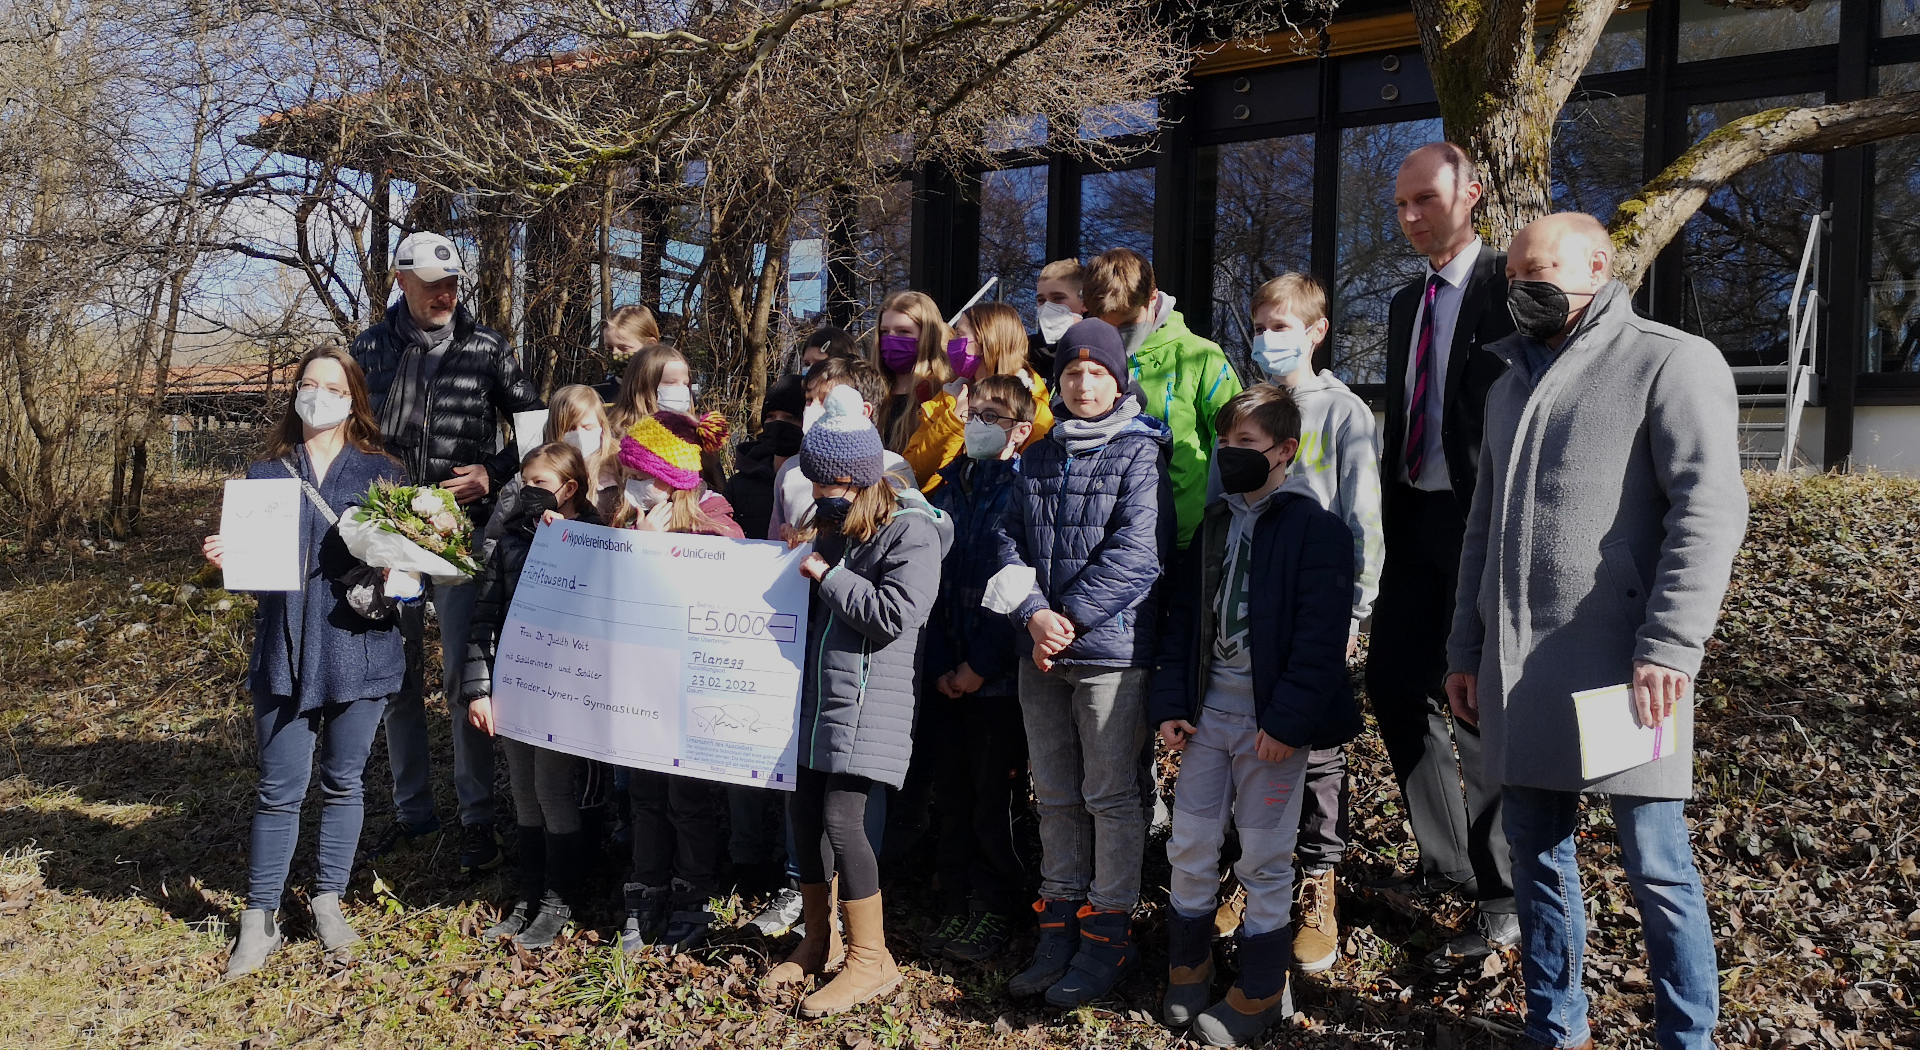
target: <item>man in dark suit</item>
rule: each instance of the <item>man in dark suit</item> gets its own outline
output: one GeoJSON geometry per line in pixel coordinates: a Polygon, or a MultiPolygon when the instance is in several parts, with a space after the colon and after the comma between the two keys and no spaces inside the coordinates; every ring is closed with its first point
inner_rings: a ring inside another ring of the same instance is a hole
{"type": "Polygon", "coordinates": [[[1483,781],[1479,731],[1450,717],[1443,689],[1446,649],[1466,519],[1477,474],[1486,392],[1506,366],[1484,347],[1515,329],[1506,304],[1505,254],[1485,247],[1473,230],[1472,213],[1482,191],[1472,159],[1459,146],[1443,142],[1422,146],[1407,157],[1397,174],[1395,202],[1403,234],[1427,260],[1426,273],[1396,293],[1390,307],[1382,470],[1382,521],[1385,557],[1371,635],[1366,685],[1405,801],[1420,854],[1417,869],[1374,884],[1375,888],[1422,900],[1454,892],[1478,903],[1469,929],[1428,956],[1428,965],[1443,970],[1462,968],[1519,941],[1507,845],[1500,823],[1499,790],[1483,781]]]}

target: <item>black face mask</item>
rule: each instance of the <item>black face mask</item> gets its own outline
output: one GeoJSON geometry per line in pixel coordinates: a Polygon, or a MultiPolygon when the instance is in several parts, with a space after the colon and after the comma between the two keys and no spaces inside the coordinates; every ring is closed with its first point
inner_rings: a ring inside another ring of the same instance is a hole
{"type": "Polygon", "coordinates": [[[1544,341],[1559,335],[1567,326],[1571,309],[1568,293],[1552,283],[1537,281],[1514,281],[1509,284],[1507,304],[1518,331],[1533,338],[1544,341]]]}
{"type": "Polygon", "coordinates": [[[1268,461],[1266,453],[1272,449],[1260,450],[1224,445],[1215,452],[1214,460],[1217,465],[1223,491],[1229,494],[1241,494],[1254,491],[1263,486],[1276,466],[1268,461]]]}
{"type": "Polygon", "coordinates": [[[776,457],[790,457],[798,454],[801,448],[803,435],[802,427],[798,424],[783,420],[771,420],[764,423],[761,430],[761,439],[766,442],[776,457]]]}
{"type": "Polygon", "coordinates": [[[853,500],[843,497],[821,496],[814,501],[816,523],[830,525],[838,528],[851,510],[853,500]]]}
{"type": "Polygon", "coordinates": [[[555,494],[543,488],[529,484],[522,488],[518,495],[515,507],[515,516],[537,524],[540,517],[545,511],[557,509],[558,503],[555,494]]]}

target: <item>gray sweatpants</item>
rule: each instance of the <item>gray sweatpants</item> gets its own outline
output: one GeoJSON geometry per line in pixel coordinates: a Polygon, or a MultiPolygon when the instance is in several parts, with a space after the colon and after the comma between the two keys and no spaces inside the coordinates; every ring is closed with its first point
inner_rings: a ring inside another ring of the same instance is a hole
{"type": "Polygon", "coordinates": [[[1149,671],[1143,668],[1063,667],[1042,673],[1029,661],[1021,661],[1019,675],[1019,697],[1027,736],[1042,844],[1041,897],[1052,900],[1086,900],[1097,910],[1131,912],[1139,900],[1146,828],[1141,812],[1139,761],[1146,735],[1145,692],[1149,671]]]}
{"type": "Polygon", "coordinates": [[[1242,853],[1234,869],[1248,897],[1242,926],[1249,937],[1272,932],[1288,925],[1291,916],[1295,848],[1309,751],[1301,748],[1281,764],[1262,761],[1256,751],[1257,723],[1252,716],[1207,709],[1184,751],[1174,792],[1173,823],[1167,851],[1172,870],[1170,897],[1175,910],[1187,917],[1210,915],[1216,910],[1220,878],[1219,858],[1230,820],[1237,830],[1242,853]]]}
{"type": "Polygon", "coordinates": [[[507,759],[518,827],[542,827],[551,834],[567,834],[581,830],[581,820],[576,775],[584,760],[576,756],[502,736],[498,738],[507,759]]]}

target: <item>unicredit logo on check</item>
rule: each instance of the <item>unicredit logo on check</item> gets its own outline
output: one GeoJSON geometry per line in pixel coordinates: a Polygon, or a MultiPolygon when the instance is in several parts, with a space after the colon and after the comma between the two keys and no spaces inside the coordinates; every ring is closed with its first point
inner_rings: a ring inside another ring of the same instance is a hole
{"type": "Polygon", "coordinates": [[[726,560],[726,552],[722,550],[711,550],[676,547],[670,549],[670,556],[677,558],[685,557],[706,560],[726,560]]]}
{"type": "Polygon", "coordinates": [[[612,539],[586,534],[575,534],[568,530],[563,530],[560,541],[572,545],[623,553],[633,552],[633,548],[631,541],[612,539]]]}

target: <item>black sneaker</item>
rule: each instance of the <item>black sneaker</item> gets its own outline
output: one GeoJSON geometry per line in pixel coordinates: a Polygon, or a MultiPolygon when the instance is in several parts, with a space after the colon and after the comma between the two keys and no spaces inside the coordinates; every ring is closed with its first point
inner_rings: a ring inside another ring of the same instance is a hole
{"type": "Polygon", "coordinates": [[[939,955],[957,937],[968,927],[970,917],[968,913],[959,912],[949,914],[939,920],[933,928],[923,939],[920,946],[922,951],[928,955],[939,955]]]}
{"type": "Polygon", "coordinates": [[[673,879],[670,899],[671,909],[664,927],[654,946],[661,955],[674,955],[694,950],[705,943],[715,917],[712,910],[710,896],[682,880],[673,879]]]}
{"type": "Polygon", "coordinates": [[[1477,885],[1473,879],[1458,881],[1442,876],[1418,871],[1395,874],[1384,878],[1368,880],[1361,884],[1364,888],[1375,892],[1416,902],[1430,902],[1452,894],[1472,900],[1477,885]]]}
{"type": "Polygon", "coordinates": [[[1496,913],[1476,909],[1471,922],[1465,930],[1425,956],[1423,964],[1430,973],[1443,976],[1479,968],[1488,956],[1517,946],[1521,937],[1517,914],[1505,912],[1496,913]]]}
{"type": "Polygon", "coordinates": [[[671,903],[671,885],[651,887],[638,883],[625,883],[623,891],[625,916],[620,937],[620,948],[627,953],[637,952],[658,940],[666,923],[671,903]]]}
{"type": "Polygon", "coordinates": [[[976,909],[971,914],[964,929],[944,946],[944,954],[958,961],[970,963],[980,963],[992,958],[1002,952],[1009,940],[1013,921],[1009,916],[985,909],[976,909]]]}
{"type": "Polygon", "coordinates": [[[394,821],[367,849],[368,860],[379,860],[405,847],[409,847],[439,833],[442,829],[438,818],[430,818],[427,824],[416,825],[400,820],[394,821]]]}
{"type": "Polygon", "coordinates": [[[469,875],[495,869],[501,866],[505,859],[503,839],[492,825],[488,824],[464,825],[462,832],[460,859],[461,875],[469,875]]]}

